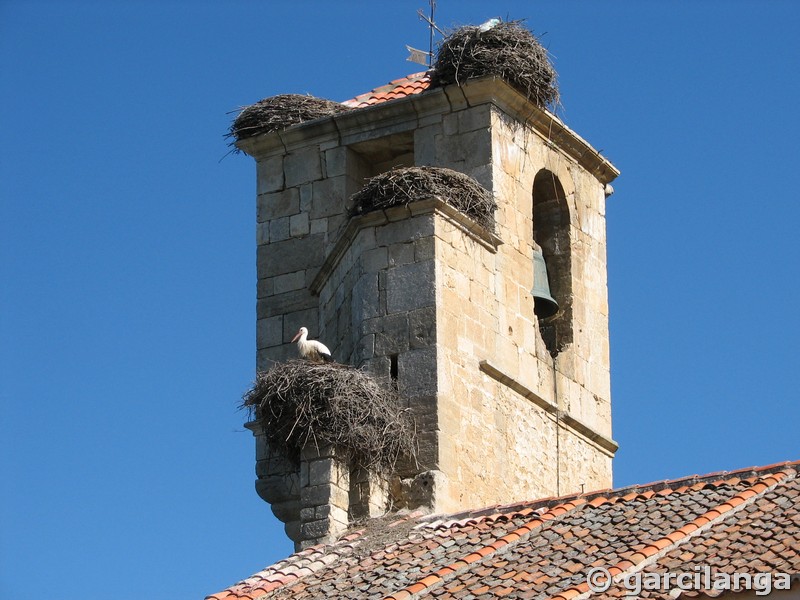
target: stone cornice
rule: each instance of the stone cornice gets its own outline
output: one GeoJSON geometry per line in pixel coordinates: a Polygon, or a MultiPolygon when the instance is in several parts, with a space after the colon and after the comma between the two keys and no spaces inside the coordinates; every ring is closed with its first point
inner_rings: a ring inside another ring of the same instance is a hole
{"type": "Polygon", "coordinates": [[[482,360],[479,364],[480,370],[521,396],[529,400],[533,403],[558,419],[561,423],[598,447],[607,455],[613,457],[619,446],[613,439],[606,437],[564,411],[560,411],[555,405],[541,397],[521,383],[506,374],[489,360],[482,360]]]}
{"type": "Polygon", "coordinates": [[[386,209],[373,211],[351,218],[311,284],[310,291],[317,296],[362,228],[373,226],[379,226],[424,214],[438,214],[494,254],[502,242],[500,238],[439,198],[432,197],[386,209]]]}
{"type": "Polygon", "coordinates": [[[590,172],[602,183],[608,183],[619,175],[619,170],[581,137],[550,112],[535,105],[502,79],[491,76],[467,81],[463,84],[430,89],[422,93],[302,123],[283,130],[247,138],[236,143],[237,148],[258,159],[289,152],[316,143],[331,146],[346,145],[397,133],[412,131],[420,126],[421,120],[432,115],[449,113],[453,110],[490,103],[520,122],[527,124],[552,147],[564,153],[590,172]]]}

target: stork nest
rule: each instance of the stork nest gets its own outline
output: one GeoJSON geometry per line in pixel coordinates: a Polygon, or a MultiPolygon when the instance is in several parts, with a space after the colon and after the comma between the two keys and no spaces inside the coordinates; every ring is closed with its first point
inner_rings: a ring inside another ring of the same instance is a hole
{"type": "Polygon", "coordinates": [[[411,202],[432,197],[437,197],[470,217],[482,226],[490,230],[494,230],[494,215],[497,205],[492,194],[471,177],[445,167],[425,167],[396,168],[371,178],[362,189],[351,197],[351,216],[399,205],[406,205],[411,202]]]}
{"type": "Polygon", "coordinates": [[[518,21],[501,22],[487,31],[481,32],[478,26],[465,26],[457,29],[442,41],[438,49],[431,80],[431,88],[454,83],[460,84],[469,79],[492,75],[502,78],[520,91],[530,100],[542,107],[555,107],[558,102],[557,75],[546,50],[532,33],[518,21]]]}
{"type": "Polygon", "coordinates": [[[307,95],[285,94],[266,98],[244,108],[232,124],[226,137],[233,138],[231,143],[260,134],[285,129],[293,125],[315,119],[335,115],[352,109],[340,103],[307,95]]]}
{"type": "Polygon", "coordinates": [[[392,387],[353,367],[337,364],[318,364],[300,360],[293,360],[276,365],[267,372],[259,372],[251,389],[244,394],[242,406],[250,409],[255,419],[263,425],[270,448],[299,464],[301,449],[313,443],[317,448],[332,445],[345,452],[355,466],[376,469],[383,472],[392,472],[399,459],[416,459],[417,450],[415,425],[408,408],[403,408],[400,396],[392,387]]]}

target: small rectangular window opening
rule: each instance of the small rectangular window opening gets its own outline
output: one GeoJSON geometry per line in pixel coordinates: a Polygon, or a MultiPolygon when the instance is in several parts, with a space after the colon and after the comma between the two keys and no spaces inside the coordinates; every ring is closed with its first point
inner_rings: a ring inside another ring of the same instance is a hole
{"type": "Polygon", "coordinates": [[[398,354],[394,354],[389,356],[390,360],[390,377],[394,388],[397,389],[398,383],[398,354]]]}

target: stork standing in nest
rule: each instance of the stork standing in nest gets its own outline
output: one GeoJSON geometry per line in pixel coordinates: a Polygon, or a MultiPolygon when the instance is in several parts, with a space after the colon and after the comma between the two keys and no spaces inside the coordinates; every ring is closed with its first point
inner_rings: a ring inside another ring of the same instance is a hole
{"type": "Polygon", "coordinates": [[[307,340],[308,329],[302,326],[292,340],[292,343],[297,342],[298,351],[301,357],[316,363],[327,362],[334,362],[330,350],[323,344],[316,340],[307,340]]]}

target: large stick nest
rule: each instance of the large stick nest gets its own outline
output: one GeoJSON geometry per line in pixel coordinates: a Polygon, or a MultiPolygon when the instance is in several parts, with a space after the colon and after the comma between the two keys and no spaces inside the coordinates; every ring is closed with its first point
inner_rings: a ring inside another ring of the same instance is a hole
{"type": "Polygon", "coordinates": [[[238,141],[260,134],[280,130],[306,121],[338,114],[352,109],[342,104],[328,100],[305,95],[285,94],[266,98],[244,108],[232,124],[226,137],[238,141]]]}
{"type": "Polygon", "coordinates": [[[371,178],[362,189],[351,197],[351,214],[356,215],[400,205],[405,205],[416,200],[437,197],[470,217],[488,230],[494,230],[494,215],[497,205],[491,193],[472,178],[462,173],[442,167],[405,167],[394,169],[371,178]]]}
{"type": "Polygon", "coordinates": [[[557,74],[551,63],[547,51],[530,31],[522,25],[522,21],[501,22],[483,33],[479,27],[467,26],[459,28],[443,40],[438,49],[431,80],[431,87],[441,86],[454,83],[460,84],[469,79],[492,75],[501,77],[524,94],[530,100],[542,107],[555,107],[558,101],[557,74]]]}
{"type": "Polygon", "coordinates": [[[330,444],[345,452],[356,466],[391,472],[399,459],[416,459],[416,429],[409,409],[402,406],[400,397],[390,384],[386,385],[362,371],[350,366],[335,364],[318,364],[300,360],[293,360],[276,365],[267,372],[259,372],[253,386],[243,397],[243,406],[251,409],[256,420],[262,423],[271,448],[298,463],[301,449],[311,444],[319,448],[330,444]]]}

